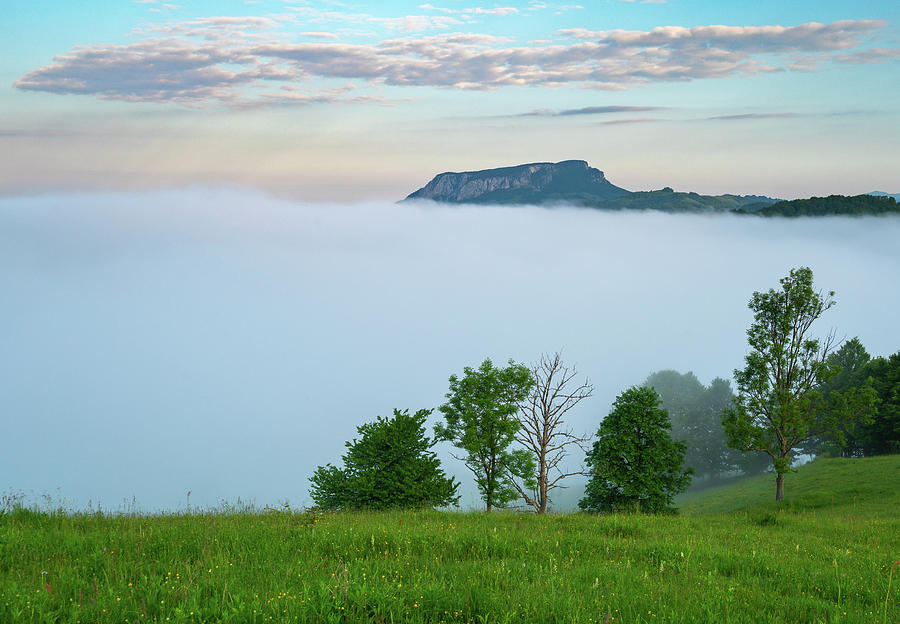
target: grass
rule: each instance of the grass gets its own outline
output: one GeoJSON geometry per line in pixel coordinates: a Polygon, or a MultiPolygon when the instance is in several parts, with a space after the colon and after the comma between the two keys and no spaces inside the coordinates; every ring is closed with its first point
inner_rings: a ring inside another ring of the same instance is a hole
{"type": "Polygon", "coordinates": [[[781,508],[804,510],[820,508],[858,508],[866,514],[897,513],[897,506],[900,501],[900,455],[855,459],[832,459],[822,458],[801,467],[797,472],[785,476],[785,500],[780,506],[774,502],[775,488],[775,474],[746,479],[737,483],[690,493],[681,497],[677,503],[682,513],[695,514],[724,513],[756,508],[776,509],[781,508]]]}
{"type": "Polygon", "coordinates": [[[285,511],[184,514],[159,517],[66,513],[17,507],[0,515],[0,622],[441,622],[900,622],[897,592],[900,553],[899,482],[900,457],[816,462],[787,479],[787,496],[796,502],[779,508],[761,502],[775,489],[743,483],[687,501],[680,516],[537,516],[522,514],[411,512],[333,514],[285,511]],[[823,485],[845,495],[832,504],[822,492],[823,485]],[[727,497],[736,497],[732,511],[716,511],[727,497]]]}

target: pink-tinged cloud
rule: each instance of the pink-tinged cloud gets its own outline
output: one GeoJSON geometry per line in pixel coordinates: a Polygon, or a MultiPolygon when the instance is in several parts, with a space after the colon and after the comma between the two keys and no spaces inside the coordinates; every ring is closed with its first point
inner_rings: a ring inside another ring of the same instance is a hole
{"type": "Polygon", "coordinates": [[[310,31],[308,32],[302,32],[298,34],[302,36],[310,38],[325,39],[337,39],[339,38],[337,34],[329,32],[315,31],[310,31]]]}
{"type": "Polygon", "coordinates": [[[859,64],[870,64],[896,60],[900,59],[900,49],[872,48],[870,49],[844,54],[835,55],[835,60],[840,63],[859,64]]]}
{"type": "MultiPolygon", "coordinates": [[[[14,86],[26,90],[89,95],[115,100],[169,102],[198,106],[217,101],[232,104],[267,100],[259,95],[277,82],[304,89],[311,79],[338,79],[372,85],[484,90],[515,86],[571,86],[593,89],[619,90],[654,82],[685,81],[790,70],[800,57],[817,57],[823,62],[858,63],[884,62],[897,58],[898,50],[885,48],[859,49],[885,23],[869,20],[803,24],[798,26],[703,26],[691,28],[668,26],[646,31],[590,31],[576,28],[558,32],[567,41],[546,45],[515,46],[507,39],[472,33],[402,37],[369,44],[349,44],[332,41],[289,43],[272,34],[277,23],[269,18],[208,18],[167,26],[166,34],[132,44],[82,46],[21,77],[14,86]]],[[[330,38],[329,33],[305,33],[320,38],[330,38]]]]}

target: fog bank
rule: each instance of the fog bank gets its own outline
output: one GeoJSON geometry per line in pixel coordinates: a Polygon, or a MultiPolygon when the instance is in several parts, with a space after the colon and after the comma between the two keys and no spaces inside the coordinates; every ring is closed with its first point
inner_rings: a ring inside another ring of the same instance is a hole
{"type": "MultiPolygon", "coordinates": [[[[192,505],[207,506],[239,498],[263,504],[309,504],[308,479],[317,464],[337,463],[357,425],[400,408],[436,407],[443,401],[449,375],[484,360],[534,362],[542,353],[563,349],[564,358],[595,384],[595,396],[582,404],[572,418],[575,430],[594,432],[618,392],[662,368],[692,371],[705,383],[742,365],[751,315],[746,305],[753,291],[771,289],[793,266],[811,266],[819,288],[836,291],[837,304],[818,324],[819,336],[834,326],[839,336],[858,337],[873,356],[900,350],[897,311],[900,307],[900,218],[757,219],[748,217],[617,213],[565,208],[448,207],[425,204],[308,205],[282,201],[251,192],[190,189],[181,191],[71,195],[0,199],[0,424],[4,433],[0,465],[0,491],[57,492],[73,507],[94,503],[113,510],[133,499],[145,511],[184,508],[188,490],[192,505]]],[[[473,481],[443,445],[440,451],[446,469],[463,481],[463,504],[476,504],[473,481]]]]}

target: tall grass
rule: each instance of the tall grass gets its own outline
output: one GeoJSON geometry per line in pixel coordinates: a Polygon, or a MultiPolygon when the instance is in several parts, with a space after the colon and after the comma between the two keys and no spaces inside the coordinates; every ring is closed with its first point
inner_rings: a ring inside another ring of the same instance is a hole
{"type": "Polygon", "coordinates": [[[900,526],[894,489],[894,509],[865,504],[762,509],[705,515],[655,516],[539,516],[514,514],[407,512],[329,514],[284,510],[187,513],[160,516],[77,514],[13,507],[0,515],[0,622],[235,622],[780,622],[900,622],[896,588],[891,589],[893,563],[900,558],[900,526]]]}

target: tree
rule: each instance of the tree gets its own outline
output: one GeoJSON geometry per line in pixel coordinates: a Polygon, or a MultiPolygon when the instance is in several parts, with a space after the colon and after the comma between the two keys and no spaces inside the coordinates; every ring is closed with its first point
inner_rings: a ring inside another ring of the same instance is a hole
{"type": "MultiPolygon", "coordinates": [[[[872,385],[865,367],[871,358],[857,336],[841,344],[840,348],[828,355],[828,363],[838,368],[839,372],[829,381],[822,383],[818,388],[824,398],[822,411],[827,410],[829,405],[845,395],[851,396],[855,393],[864,391],[872,385]]],[[[856,431],[862,424],[855,421],[838,423],[844,437],[843,447],[834,446],[827,434],[813,437],[797,446],[803,454],[817,455],[824,452],[845,457],[858,457],[864,454],[862,449],[856,438],[856,431]]],[[[828,417],[820,411],[819,418],[828,417]]]]}
{"type": "Polygon", "coordinates": [[[685,465],[695,469],[696,475],[692,485],[698,487],[709,485],[718,479],[739,473],[747,474],[760,472],[766,466],[759,463],[760,453],[748,458],[727,446],[724,429],[721,422],[721,411],[731,404],[734,397],[729,381],[715,377],[708,387],[703,385],[692,372],[682,374],[674,370],[661,370],[649,375],[642,385],[654,388],[660,398],[662,407],[668,412],[672,426],[671,433],[672,439],[686,442],[685,465]]]}
{"type": "Polygon", "coordinates": [[[424,423],[433,410],[423,409],[410,416],[408,410],[400,411],[395,408],[392,418],[379,417],[373,422],[361,425],[356,429],[361,437],[345,444],[348,450],[343,458],[344,468],[338,468],[330,464],[318,467],[311,478],[310,494],[319,507],[329,510],[434,507],[457,505],[460,497],[456,494],[459,484],[452,478],[446,477],[435,454],[429,450],[436,442],[425,436],[424,423]]]}
{"type": "Polygon", "coordinates": [[[519,496],[511,480],[517,478],[527,487],[533,487],[534,461],[525,449],[510,450],[520,425],[516,417],[519,403],[528,395],[535,382],[528,367],[510,360],[506,368],[495,368],[490,359],[486,359],[477,370],[465,366],[462,379],[453,374],[449,379],[450,388],[445,397],[449,400],[439,407],[447,422],[435,425],[436,439],[451,442],[465,453],[458,457],[475,476],[477,485],[488,511],[503,506],[519,496]]]}
{"type": "Polygon", "coordinates": [[[878,397],[878,404],[876,413],[870,421],[859,422],[854,432],[855,440],[863,455],[869,456],[885,454],[900,453],[900,351],[888,357],[876,357],[869,361],[863,370],[878,397]]]}
{"type": "Polygon", "coordinates": [[[810,337],[811,327],[822,314],[834,305],[833,291],[826,294],[813,288],[813,272],[802,266],[780,280],[781,288],[753,294],[748,306],[754,313],[754,321],[746,333],[751,351],[745,358],[745,367],[734,371],[738,393],[732,406],[723,411],[722,420],[730,446],[738,450],[763,452],[771,457],[776,474],[776,501],[784,500],[784,475],[789,471],[797,446],[814,436],[827,433],[842,447],[844,440],[840,425],[856,418],[866,419],[874,404],[869,394],[853,406],[842,400],[825,402],[819,386],[834,379],[840,367],[827,359],[836,343],[833,330],[822,341],[810,337]]]}
{"type": "Polygon", "coordinates": [[[563,365],[559,352],[552,356],[542,355],[541,360],[531,368],[534,385],[530,394],[520,403],[518,418],[520,427],[516,438],[533,457],[536,470],[533,474],[534,487],[529,490],[512,478],[512,483],[523,499],[539,514],[545,513],[550,499],[549,493],[555,488],[566,487],[559,484],[564,478],[577,474],[583,474],[583,470],[568,473],[560,465],[573,445],[581,448],[590,438],[577,436],[564,427],[564,416],[579,403],[592,395],[593,387],[587,379],[577,386],[573,381],[577,374],[575,367],[569,368],[563,365]]]}
{"type": "Polygon", "coordinates": [[[655,513],[670,511],[673,498],[689,486],[693,469],[683,467],[686,444],[672,440],[669,431],[671,426],[667,412],[661,408],[659,396],[651,387],[631,387],[617,397],[609,414],[601,423],[596,440],[586,459],[591,476],[579,506],[583,511],[608,512],[619,510],[631,510],[655,513]]]}

